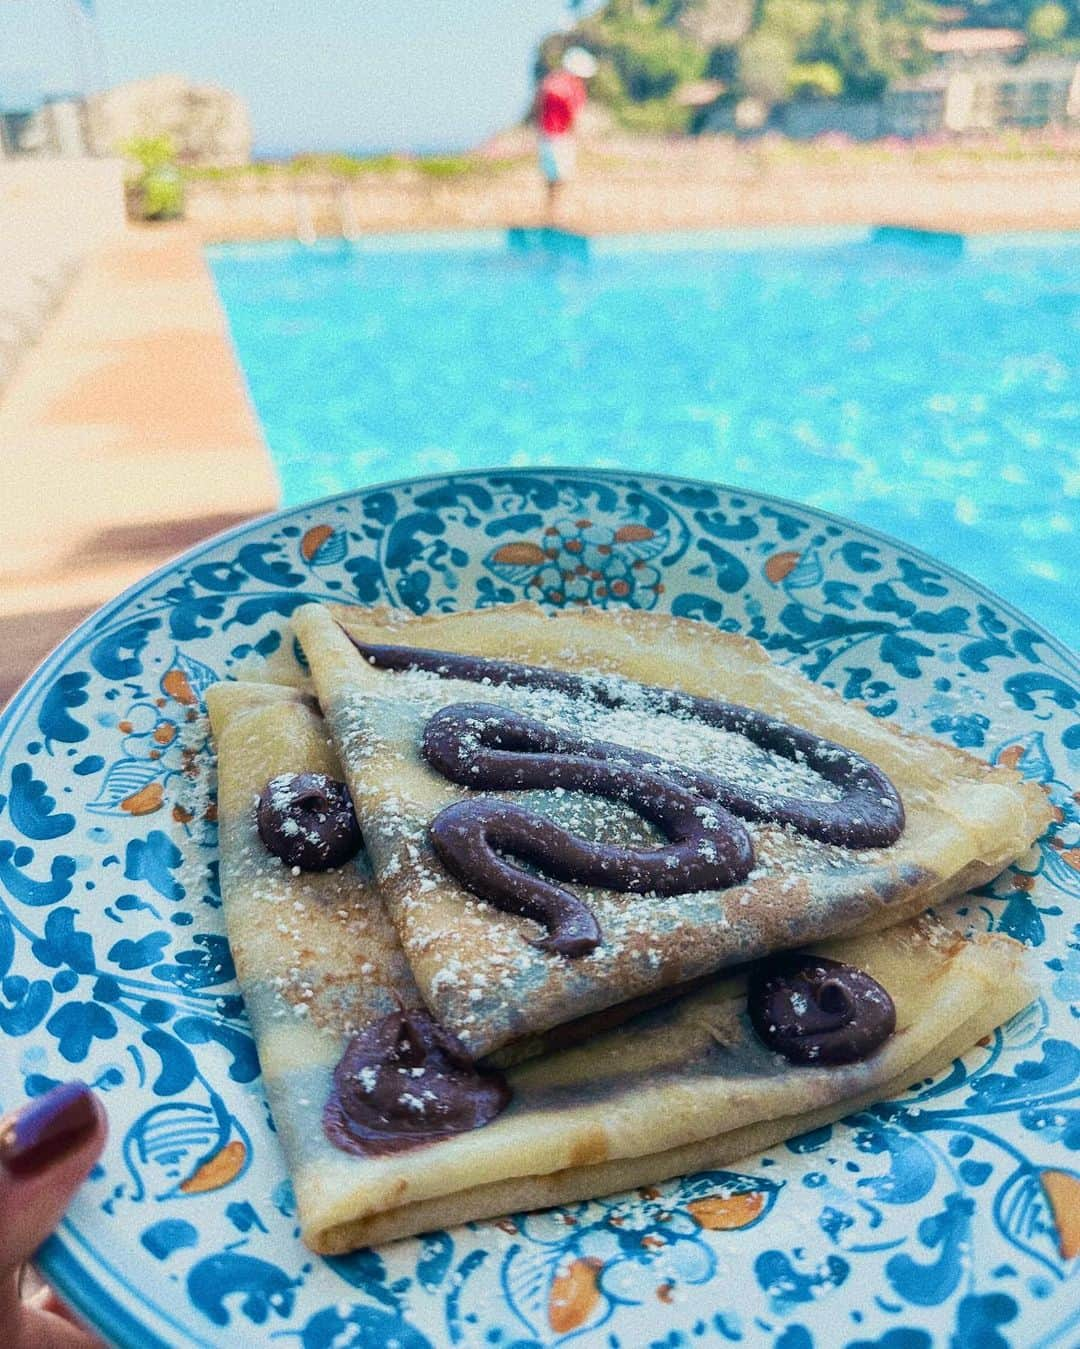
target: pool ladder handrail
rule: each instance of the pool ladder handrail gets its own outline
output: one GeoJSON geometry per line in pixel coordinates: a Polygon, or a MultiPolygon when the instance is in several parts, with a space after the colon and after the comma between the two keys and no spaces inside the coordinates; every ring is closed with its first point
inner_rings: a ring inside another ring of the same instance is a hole
{"type": "Polygon", "coordinates": [[[336,193],[338,200],[338,216],[342,238],[349,242],[355,241],[361,233],[356,213],[355,204],[352,191],[347,183],[340,182],[336,184],[336,193]]]}
{"type": "MultiPolygon", "coordinates": [[[[334,188],[340,232],[340,237],[347,242],[354,242],[361,234],[352,193],[346,183],[337,182],[334,188]]],[[[294,190],[294,219],[296,238],[302,244],[309,246],[316,242],[317,236],[310,196],[298,185],[294,190]]]]}
{"type": "Polygon", "coordinates": [[[294,218],[296,237],[299,243],[309,246],[316,242],[316,234],[310,200],[306,192],[298,186],[294,188],[294,218]]]}

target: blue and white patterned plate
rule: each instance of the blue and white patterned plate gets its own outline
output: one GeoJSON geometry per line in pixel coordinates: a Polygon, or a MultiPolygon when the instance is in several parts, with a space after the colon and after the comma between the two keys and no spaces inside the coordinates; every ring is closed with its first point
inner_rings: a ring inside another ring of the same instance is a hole
{"type": "Polygon", "coordinates": [[[113,602],[71,636],[16,697],[0,725],[0,1107],[9,1108],[75,1075],[102,1091],[113,1127],[105,1156],[40,1259],[44,1272],[85,1316],[122,1345],[352,1347],[725,1344],[872,1349],[1076,1344],[1080,1331],[1077,1284],[1068,1285],[1080,1247],[1080,813],[1073,787],[1080,764],[1080,665],[1007,605],[919,553],[815,510],[696,482],[606,473],[524,470],[424,479],[368,489],[263,519],[202,546],[113,602]],[[1041,1000],[940,1077],[859,1115],[723,1170],[551,1212],[517,1216],[323,1261],[299,1243],[293,1199],[271,1124],[222,926],[200,692],[252,652],[273,652],[288,614],[307,598],[387,602],[424,613],[522,598],[660,609],[756,636],[774,656],[897,723],[1013,766],[1048,787],[1059,815],[1049,837],[967,904],[967,917],[1028,942],[1041,977],[1041,1000]]]}

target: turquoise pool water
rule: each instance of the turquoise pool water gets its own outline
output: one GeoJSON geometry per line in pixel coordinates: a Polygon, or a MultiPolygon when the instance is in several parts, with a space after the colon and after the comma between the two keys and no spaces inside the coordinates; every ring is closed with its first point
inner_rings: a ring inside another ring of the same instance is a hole
{"type": "Polygon", "coordinates": [[[875,238],[862,231],[656,237],[514,250],[503,234],[366,240],[362,244],[225,246],[208,255],[288,505],[362,484],[419,473],[502,465],[606,466],[700,477],[805,501],[890,533],[969,573],[1075,646],[1080,635],[1080,235],[952,241],[875,238]]]}

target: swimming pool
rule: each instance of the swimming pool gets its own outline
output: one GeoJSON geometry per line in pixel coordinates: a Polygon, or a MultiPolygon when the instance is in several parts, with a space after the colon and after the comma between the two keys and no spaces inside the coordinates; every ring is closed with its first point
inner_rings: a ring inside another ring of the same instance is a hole
{"type": "Polygon", "coordinates": [[[817,505],[899,537],[974,576],[1075,646],[1080,630],[1080,235],[965,240],[832,231],[662,236],[512,248],[505,234],[384,237],[355,244],[222,246],[207,250],[238,353],[279,475],[285,504],[413,473],[510,465],[613,467],[705,478],[817,505]]]}

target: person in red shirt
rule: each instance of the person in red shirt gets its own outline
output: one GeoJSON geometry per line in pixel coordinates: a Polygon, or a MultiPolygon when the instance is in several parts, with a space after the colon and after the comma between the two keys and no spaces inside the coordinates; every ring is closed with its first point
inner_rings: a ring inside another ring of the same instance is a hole
{"type": "Polygon", "coordinates": [[[554,217],[562,186],[574,172],[575,162],[574,124],[587,99],[586,82],[597,71],[596,59],[581,47],[571,47],[564,55],[561,67],[551,72],[542,80],[537,91],[535,112],[538,130],[538,147],[540,168],[547,184],[549,216],[554,217]]]}

